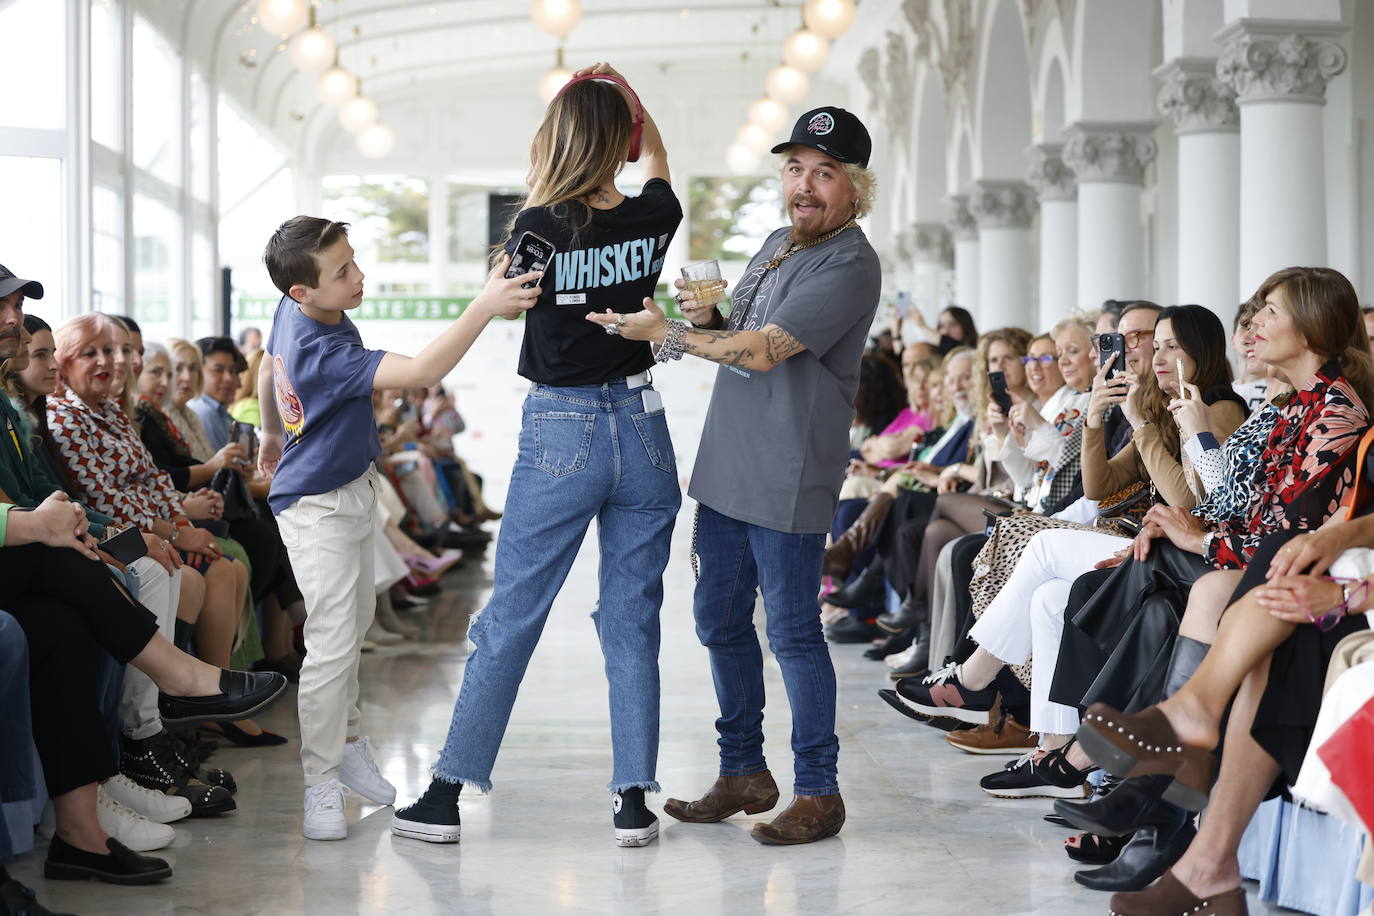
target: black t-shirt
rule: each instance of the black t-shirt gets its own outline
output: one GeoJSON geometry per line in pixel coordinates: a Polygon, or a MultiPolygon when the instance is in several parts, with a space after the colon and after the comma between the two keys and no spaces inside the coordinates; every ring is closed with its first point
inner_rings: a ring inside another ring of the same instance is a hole
{"type": "MultiPolygon", "coordinates": [[[[648,181],[638,197],[628,197],[612,210],[592,210],[591,223],[579,232],[575,247],[569,222],[554,217],[546,207],[529,208],[518,215],[505,250],[511,254],[522,232],[530,231],[552,243],[557,251],[541,282],[542,292],[537,304],[527,312],[518,374],[533,381],[556,386],[598,385],[647,370],[655,363],[649,345],[612,335],[585,318],[588,312],[610,309],[620,314],[641,311],[644,297],[652,297],[668,247],[682,219],[682,209],[669,184],[661,179],[648,181]]],[[[566,209],[579,218],[576,204],[566,209]]]]}

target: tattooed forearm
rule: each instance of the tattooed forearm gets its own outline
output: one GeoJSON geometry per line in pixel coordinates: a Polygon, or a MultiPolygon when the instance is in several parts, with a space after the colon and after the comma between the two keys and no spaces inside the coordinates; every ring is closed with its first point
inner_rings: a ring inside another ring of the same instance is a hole
{"type": "Polygon", "coordinates": [[[805,349],[803,345],[793,336],[776,325],[771,325],[764,329],[765,341],[764,355],[772,366],[805,349]]]}
{"type": "Polygon", "coordinates": [[[686,332],[683,349],[687,353],[731,367],[750,368],[766,371],[806,348],[795,337],[775,325],[769,325],[762,331],[738,331],[691,328],[686,332]]]}

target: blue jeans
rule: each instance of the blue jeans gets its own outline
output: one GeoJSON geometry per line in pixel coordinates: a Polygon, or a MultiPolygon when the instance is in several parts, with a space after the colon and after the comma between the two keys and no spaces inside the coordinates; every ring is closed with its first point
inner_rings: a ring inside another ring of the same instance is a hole
{"type": "Polygon", "coordinates": [[[659,619],[672,530],[681,502],[675,459],[663,410],[645,411],[643,396],[652,387],[630,388],[620,381],[591,387],[533,386],[524,404],[518,455],[508,493],[496,552],[493,595],[468,634],[477,647],[468,660],[446,743],[432,774],[438,779],[490,791],[490,775],[520,684],[551,607],[566,578],[591,521],[597,519],[600,552],[599,595],[592,616],[602,648],[608,682],[614,764],[611,791],[639,786],[655,792],[659,730],[659,619]]]}
{"type": "Polygon", "coordinates": [[[819,619],[816,597],[819,589],[824,540],[823,534],[790,534],[738,521],[702,505],[697,519],[696,542],[700,574],[695,593],[694,608],[698,638],[708,650],[721,716],[717,721],[722,775],[748,775],[768,769],[763,754],[763,710],[765,701],[762,653],[752,618],[757,590],[762,588],[769,645],[780,666],[794,721],[791,742],[794,758],[794,794],[815,796],[837,793],[836,678],[819,619]]]}

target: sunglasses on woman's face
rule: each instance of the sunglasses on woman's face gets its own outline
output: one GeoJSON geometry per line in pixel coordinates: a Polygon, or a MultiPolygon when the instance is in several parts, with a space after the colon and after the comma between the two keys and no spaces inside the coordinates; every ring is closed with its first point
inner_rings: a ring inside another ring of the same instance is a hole
{"type": "Polygon", "coordinates": [[[1029,355],[1021,357],[1021,362],[1025,367],[1037,362],[1044,366],[1047,366],[1055,362],[1057,358],[1054,354],[1044,354],[1039,356],[1031,356],[1029,355]]]}

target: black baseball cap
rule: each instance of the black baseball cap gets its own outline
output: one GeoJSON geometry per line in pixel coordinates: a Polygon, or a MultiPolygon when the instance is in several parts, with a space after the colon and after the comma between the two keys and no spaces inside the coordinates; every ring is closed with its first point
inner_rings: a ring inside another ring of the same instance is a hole
{"type": "Polygon", "coordinates": [[[42,299],[44,295],[44,289],[41,283],[16,277],[8,268],[0,264],[0,297],[8,296],[16,291],[21,291],[26,298],[37,299],[42,299]]]}
{"type": "Polygon", "coordinates": [[[800,145],[816,149],[829,155],[840,162],[857,164],[867,168],[872,150],[872,143],[869,133],[857,116],[841,108],[826,106],[806,112],[796,122],[789,140],[772,148],[773,153],[780,153],[790,146],[800,145]]]}

